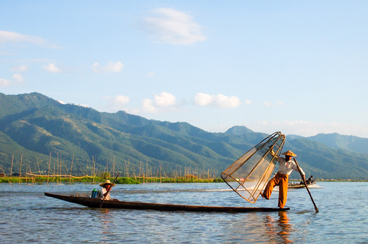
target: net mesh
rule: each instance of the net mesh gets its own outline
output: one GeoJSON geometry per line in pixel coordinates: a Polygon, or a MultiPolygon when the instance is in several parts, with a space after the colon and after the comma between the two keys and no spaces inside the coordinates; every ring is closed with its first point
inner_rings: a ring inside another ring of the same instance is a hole
{"type": "Polygon", "coordinates": [[[279,132],[275,132],[261,141],[242,156],[226,169],[221,175],[222,179],[239,195],[250,203],[255,203],[257,200],[261,192],[264,188],[274,169],[277,159],[281,152],[285,141],[285,136],[279,132]]]}

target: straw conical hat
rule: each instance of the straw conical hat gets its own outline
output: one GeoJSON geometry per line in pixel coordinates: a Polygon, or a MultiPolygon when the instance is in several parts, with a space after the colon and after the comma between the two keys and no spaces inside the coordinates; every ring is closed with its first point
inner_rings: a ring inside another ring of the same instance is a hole
{"type": "Polygon", "coordinates": [[[116,184],[110,182],[110,180],[107,180],[103,183],[98,184],[103,187],[103,186],[107,184],[112,186],[112,187],[116,185],[116,184]]]}
{"type": "Polygon", "coordinates": [[[281,154],[287,156],[295,157],[298,156],[291,151],[289,150],[281,154]]]}

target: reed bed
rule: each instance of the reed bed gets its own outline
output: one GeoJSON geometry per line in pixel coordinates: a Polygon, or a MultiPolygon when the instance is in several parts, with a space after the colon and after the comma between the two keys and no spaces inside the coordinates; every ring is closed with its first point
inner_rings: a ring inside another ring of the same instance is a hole
{"type": "MultiPolygon", "coordinates": [[[[27,175],[28,176],[16,177],[0,177],[0,183],[7,183],[14,184],[18,183],[34,184],[42,184],[55,183],[59,184],[72,183],[88,183],[93,184],[103,182],[107,179],[113,182],[114,178],[107,178],[88,176],[75,177],[54,175],[47,176],[43,176],[27,175]]],[[[130,184],[153,183],[202,183],[223,182],[221,178],[209,179],[203,179],[192,177],[129,177],[120,177],[114,182],[117,184],[130,184]]]]}
{"type": "Polygon", "coordinates": [[[41,162],[37,159],[36,163],[33,163],[31,168],[31,162],[25,160],[22,154],[18,160],[13,154],[11,159],[10,168],[0,167],[0,183],[24,183],[28,184],[37,183],[95,183],[102,182],[108,179],[111,181],[115,179],[116,172],[122,172],[116,183],[121,184],[158,183],[199,183],[222,182],[222,178],[218,178],[218,172],[213,169],[206,169],[197,167],[185,166],[176,166],[175,168],[165,169],[161,163],[152,165],[147,161],[138,163],[140,165],[133,165],[128,161],[122,162],[118,165],[114,157],[111,164],[106,163],[106,165],[96,162],[96,158],[92,155],[92,162],[86,162],[83,164],[73,155],[72,160],[68,162],[57,153],[53,158],[51,152],[47,162],[41,162]]]}

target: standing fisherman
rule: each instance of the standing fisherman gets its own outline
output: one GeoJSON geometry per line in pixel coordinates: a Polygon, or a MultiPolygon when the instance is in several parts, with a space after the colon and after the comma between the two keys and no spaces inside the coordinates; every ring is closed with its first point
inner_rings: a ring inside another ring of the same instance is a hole
{"type": "Polygon", "coordinates": [[[305,174],[303,170],[299,167],[300,171],[298,169],[297,165],[291,158],[298,156],[289,150],[281,154],[286,156],[284,157],[278,157],[277,160],[279,163],[279,168],[277,173],[274,178],[269,181],[265,189],[261,194],[262,198],[269,200],[272,193],[273,189],[276,185],[279,186],[279,192],[278,207],[284,208],[287,201],[288,179],[289,175],[291,174],[293,170],[299,171],[302,177],[305,182],[305,174]]]}

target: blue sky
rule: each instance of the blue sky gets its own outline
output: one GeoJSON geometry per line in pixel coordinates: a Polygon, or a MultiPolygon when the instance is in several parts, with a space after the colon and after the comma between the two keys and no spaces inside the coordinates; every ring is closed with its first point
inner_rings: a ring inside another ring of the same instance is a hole
{"type": "Polygon", "coordinates": [[[271,133],[278,131],[288,134],[311,136],[320,133],[337,133],[368,138],[368,113],[366,107],[368,103],[368,47],[368,2],[362,1],[147,1],[0,1],[0,92],[6,94],[18,94],[38,92],[59,101],[91,107],[99,111],[114,112],[121,110],[155,120],[175,122],[186,122],[210,132],[223,132],[235,125],[243,125],[257,132],[271,133]]]}

